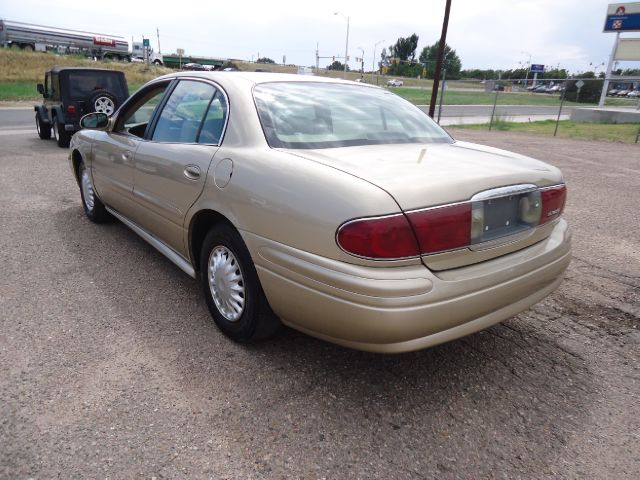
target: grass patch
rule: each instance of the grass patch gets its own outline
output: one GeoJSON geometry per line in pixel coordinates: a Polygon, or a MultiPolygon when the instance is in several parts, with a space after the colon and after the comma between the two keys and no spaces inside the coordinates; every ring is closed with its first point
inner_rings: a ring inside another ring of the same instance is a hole
{"type": "Polygon", "coordinates": [[[69,67],[90,67],[124,71],[131,93],[148,81],[164,74],[174,72],[167,68],[135,63],[108,61],[98,62],[82,57],[50,53],[22,51],[14,49],[0,48],[0,100],[37,100],[41,98],[36,89],[37,83],[43,83],[46,70],[54,66],[69,67]]]}
{"type": "MultiPolygon", "coordinates": [[[[560,105],[560,95],[540,94],[525,92],[499,92],[497,105],[556,106],[560,105]]],[[[470,91],[446,90],[443,102],[444,105],[493,105],[495,98],[495,93],[479,91],[470,91]]],[[[390,90],[402,97],[415,104],[429,104],[431,96],[431,91],[427,89],[420,89],[405,87],[395,87],[390,90]]],[[[565,105],[570,106],[588,106],[591,104],[576,104],[575,102],[565,101],[565,105]]],[[[440,99],[440,95],[438,95],[437,103],[440,99]]]]}
{"type": "Polygon", "coordinates": [[[10,83],[0,83],[0,101],[21,101],[36,100],[42,96],[36,91],[36,83],[30,82],[12,82],[10,83]]]}
{"type": "MultiPolygon", "coordinates": [[[[566,120],[560,122],[557,135],[564,138],[576,138],[592,140],[602,140],[627,143],[634,143],[639,129],[638,124],[613,124],[591,123],[580,123],[566,120]]],[[[494,120],[492,128],[498,130],[519,132],[542,135],[552,136],[554,132],[556,122],[552,120],[525,123],[509,122],[502,119],[494,120]]],[[[479,130],[488,130],[489,123],[484,124],[456,125],[455,128],[459,128],[479,130]]]]}

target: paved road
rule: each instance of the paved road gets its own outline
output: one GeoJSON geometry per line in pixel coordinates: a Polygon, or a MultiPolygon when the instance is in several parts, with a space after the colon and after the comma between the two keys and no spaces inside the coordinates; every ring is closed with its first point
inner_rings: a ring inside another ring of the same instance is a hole
{"type": "Polygon", "coordinates": [[[541,157],[562,168],[569,184],[568,218],[574,229],[574,260],[560,289],[534,308],[484,332],[422,352],[395,356],[382,356],[343,349],[288,330],[260,346],[244,347],[230,342],[213,327],[196,284],[119,222],[101,226],[86,221],[64,152],[51,141],[40,141],[34,132],[2,136],[0,158],[0,478],[115,478],[264,479],[279,478],[334,479],[601,478],[636,479],[640,468],[640,215],[638,207],[639,146],[473,131],[455,131],[456,136],[541,157]]]}
{"type": "MultiPolygon", "coordinates": [[[[558,107],[541,106],[498,106],[496,110],[496,115],[503,117],[530,117],[534,120],[538,117],[542,116],[547,117],[557,115],[558,111],[558,107]]],[[[0,128],[11,126],[34,126],[34,113],[32,108],[26,106],[12,109],[0,108],[0,128]]],[[[453,119],[458,118],[471,117],[475,117],[481,120],[486,117],[488,122],[492,112],[492,106],[474,105],[459,105],[457,106],[443,106],[442,116],[453,119]]],[[[563,108],[563,114],[569,114],[571,110],[570,108],[563,108]]],[[[428,113],[428,106],[420,106],[421,109],[428,113]]]]}

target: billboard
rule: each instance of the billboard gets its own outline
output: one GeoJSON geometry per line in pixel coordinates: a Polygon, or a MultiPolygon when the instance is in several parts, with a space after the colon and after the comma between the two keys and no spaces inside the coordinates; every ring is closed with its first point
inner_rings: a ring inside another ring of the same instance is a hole
{"type": "Polygon", "coordinates": [[[545,66],[541,64],[531,64],[530,67],[530,72],[535,73],[544,73],[544,70],[545,66]]]}
{"type": "Polygon", "coordinates": [[[603,32],[621,32],[640,31],[640,2],[633,2],[629,3],[624,3],[608,4],[607,13],[603,32]]]}
{"type": "Polygon", "coordinates": [[[621,38],[618,44],[615,55],[614,59],[622,61],[640,61],[640,38],[621,38]]]}

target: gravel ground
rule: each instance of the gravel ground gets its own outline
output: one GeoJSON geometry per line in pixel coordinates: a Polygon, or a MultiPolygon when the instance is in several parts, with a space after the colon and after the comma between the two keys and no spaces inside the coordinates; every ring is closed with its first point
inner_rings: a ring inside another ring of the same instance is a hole
{"type": "Polygon", "coordinates": [[[637,478],[640,474],[640,213],[640,146],[537,137],[498,132],[456,131],[454,136],[535,156],[562,168],[570,190],[566,214],[574,230],[574,260],[560,289],[536,307],[482,333],[424,351],[390,357],[342,349],[287,329],[271,342],[249,348],[231,343],[212,325],[197,285],[120,223],[98,226],[84,219],[79,193],[67,165],[66,152],[38,139],[33,135],[3,135],[0,156],[0,364],[0,478],[194,478],[414,479],[423,478],[637,478]]]}

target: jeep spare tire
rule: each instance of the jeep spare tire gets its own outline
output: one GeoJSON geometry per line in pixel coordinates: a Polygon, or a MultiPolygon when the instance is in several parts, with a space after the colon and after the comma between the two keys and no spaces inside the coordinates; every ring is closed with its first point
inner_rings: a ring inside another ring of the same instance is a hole
{"type": "Polygon", "coordinates": [[[104,113],[109,116],[113,115],[119,106],[118,100],[114,95],[107,91],[103,90],[95,92],[90,98],[89,102],[89,112],[95,112],[104,113]]]}

